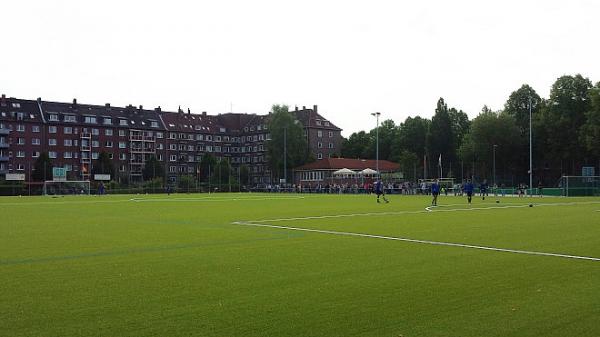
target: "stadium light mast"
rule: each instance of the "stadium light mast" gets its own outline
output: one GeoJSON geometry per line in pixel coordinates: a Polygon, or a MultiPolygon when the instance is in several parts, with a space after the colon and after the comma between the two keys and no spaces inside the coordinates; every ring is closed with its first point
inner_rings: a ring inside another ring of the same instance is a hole
{"type": "Polygon", "coordinates": [[[529,196],[531,196],[533,187],[532,185],[533,181],[532,176],[533,172],[532,167],[532,102],[531,95],[529,95],[529,190],[529,196]]]}
{"type": "Polygon", "coordinates": [[[378,136],[379,120],[379,116],[382,114],[379,112],[373,112],[375,113],[371,113],[371,115],[376,117],[376,169],[378,177],[380,178],[379,165],[379,143],[378,136]]]}

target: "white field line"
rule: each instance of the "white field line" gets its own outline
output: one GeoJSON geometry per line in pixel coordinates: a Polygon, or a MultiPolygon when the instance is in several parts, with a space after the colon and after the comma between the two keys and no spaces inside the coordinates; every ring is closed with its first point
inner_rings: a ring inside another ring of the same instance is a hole
{"type": "Polygon", "coordinates": [[[92,204],[115,203],[120,203],[128,201],[127,199],[111,200],[89,200],[87,201],[80,200],[62,201],[50,201],[28,202],[24,202],[18,203],[12,202],[4,203],[0,202],[0,206],[21,206],[44,205],[50,205],[73,204],[92,204]]]}
{"type": "Polygon", "coordinates": [[[295,197],[289,196],[291,197],[232,197],[228,198],[224,197],[211,197],[189,198],[132,198],[128,201],[139,202],[189,202],[193,201],[210,202],[216,202],[239,201],[254,201],[277,200],[294,200],[303,199],[306,197],[300,196],[295,197]]]}
{"type": "MultiPolygon", "coordinates": [[[[335,218],[360,217],[367,216],[384,216],[410,214],[432,213],[445,212],[461,212],[485,210],[498,209],[523,208],[529,207],[529,204],[510,204],[512,205],[477,207],[473,207],[456,209],[436,209],[444,206],[429,207],[424,210],[406,211],[371,212],[361,213],[352,213],[342,214],[324,215],[300,217],[281,218],[269,219],[249,220],[243,221],[248,223],[281,222],[290,221],[313,220],[335,218]]],[[[600,201],[592,201],[588,202],[576,202],[554,203],[533,204],[534,207],[545,206],[563,206],[589,204],[600,204],[600,201]]],[[[445,207],[464,205],[466,204],[454,204],[452,205],[448,205],[445,207]]]]}
{"type": "Polygon", "coordinates": [[[309,232],[345,236],[364,237],[378,239],[399,241],[422,244],[456,247],[483,250],[491,251],[512,253],[530,255],[545,256],[594,261],[600,261],[600,258],[556,253],[539,252],[533,251],[509,249],[485,246],[456,243],[434,241],[405,238],[368,234],[362,233],[346,232],[326,230],[311,229],[296,227],[263,224],[244,222],[233,222],[232,224],[245,226],[262,227],[287,230],[309,232]]]}

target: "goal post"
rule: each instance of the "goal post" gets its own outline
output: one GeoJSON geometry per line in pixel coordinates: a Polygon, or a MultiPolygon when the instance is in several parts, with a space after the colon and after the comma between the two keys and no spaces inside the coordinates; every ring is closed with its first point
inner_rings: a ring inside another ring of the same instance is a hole
{"type": "Polygon", "coordinates": [[[89,195],[91,191],[90,185],[90,181],[45,181],[43,187],[43,195],[89,195]]]}
{"type": "Polygon", "coordinates": [[[600,196],[600,176],[562,176],[559,180],[558,186],[562,191],[562,196],[600,196]]]}

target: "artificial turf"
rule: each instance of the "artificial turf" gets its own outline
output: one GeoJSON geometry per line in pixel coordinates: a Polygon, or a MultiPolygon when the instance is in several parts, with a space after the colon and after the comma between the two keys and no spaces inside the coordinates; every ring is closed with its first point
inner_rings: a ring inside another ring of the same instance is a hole
{"type": "Polygon", "coordinates": [[[468,210],[465,198],[440,196],[440,206],[428,213],[429,197],[392,195],[390,204],[377,204],[373,196],[357,195],[223,194],[180,194],[176,195],[88,196],[56,198],[36,197],[0,198],[0,336],[437,336],[600,336],[600,261],[532,255],[244,225],[239,222],[376,235],[600,258],[600,198],[476,198],[468,210]]]}

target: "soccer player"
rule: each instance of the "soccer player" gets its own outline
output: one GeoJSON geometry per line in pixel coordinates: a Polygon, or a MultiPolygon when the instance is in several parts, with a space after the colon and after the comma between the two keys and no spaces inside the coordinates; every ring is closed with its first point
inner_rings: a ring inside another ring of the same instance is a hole
{"type": "Polygon", "coordinates": [[[440,192],[440,189],[439,180],[436,180],[432,183],[431,188],[431,192],[433,197],[432,202],[432,206],[437,206],[437,199],[440,192]]]}
{"type": "Polygon", "coordinates": [[[467,182],[464,187],[464,190],[467,195],[468,203],[471,204],[472,197],[474,188],[473,184],[469,178],[467,181],[467,182]]]}
{"type": "Polygon", "coordinates": [[[384,199],[385,203],[389,203],[390,202],[386,199],[383,185],[380,179],[378,179],[375,184],[375,192],[377,196],[377,203],[380,203],[380,196],[383,196],[383,201],[384,199]]]}
{"type": "Polygon", "coordinates": [[[482,200],[484,200],[488,193],[488,187],[487,180],[484,180],[480,185],[480,193],[482,197],[482,200]]]}

